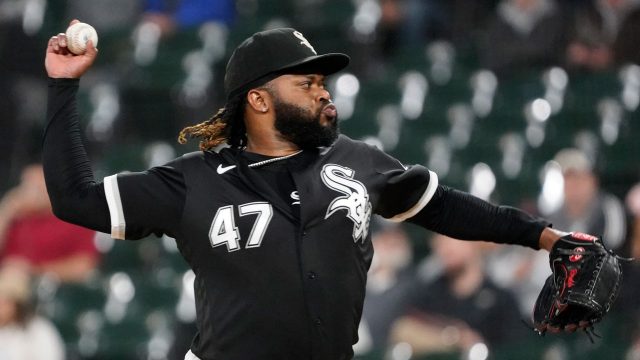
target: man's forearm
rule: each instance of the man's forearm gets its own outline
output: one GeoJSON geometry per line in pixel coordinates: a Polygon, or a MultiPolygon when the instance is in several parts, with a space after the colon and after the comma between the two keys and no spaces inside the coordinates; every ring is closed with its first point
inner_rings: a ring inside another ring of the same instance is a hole
{"type": "Polygon", "coordinates": [[[47,118],[48,122],[43,141],[43,167],[48,191],[54,213],[63,220],[103,232],[110,232],[110,221],[108,208],[103,187],[95,182],[89,159],[86,153],[81,137],[75,96],[78,88],[79,79],[49,79],[47,118]]]}
{"type": "Polygon", "coordinates": [[[536,218],[518,209],[505,206],[496,206],[466,193],[443,186],[439,186],[433,198],[423,210],[409,221],[436,232],[455,238],[463,240],[481,240],[499,243],[516,244],[529,247],[534,249],[545,248],[553,238],[553,233],[547,233],[543,235],[544,231],[550,224],[544,220],[536,218]]]}

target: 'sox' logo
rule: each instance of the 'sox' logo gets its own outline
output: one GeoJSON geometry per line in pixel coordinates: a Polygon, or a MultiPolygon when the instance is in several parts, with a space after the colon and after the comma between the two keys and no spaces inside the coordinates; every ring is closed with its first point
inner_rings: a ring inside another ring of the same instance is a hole
{"type": "Polygon", "coordinates": [[[293,34],[296,37],[301,40],[300,44],[301,44],[308,47],[313,53],[317,55],[317,53],[314,48],[310,43],[303,35],[303,34],[297,31],[294,31],[293,34]]]}
{"type": "Polygon", "coordinates": [[[357,180],[353,179],[355,171],[346,167],[334,164],[328,164],[323,167],[321,174],[322,181],[328,187],[345,195],[337,197],[329,204],[325,218],[326,219],[332,215],[338,210],[343,209],[347,210],[347,217],[354,222],[353,235],[354,242],[360,240],[364,241],[368,233],[372,209],[367,190],[363,184],[357,180]]]}

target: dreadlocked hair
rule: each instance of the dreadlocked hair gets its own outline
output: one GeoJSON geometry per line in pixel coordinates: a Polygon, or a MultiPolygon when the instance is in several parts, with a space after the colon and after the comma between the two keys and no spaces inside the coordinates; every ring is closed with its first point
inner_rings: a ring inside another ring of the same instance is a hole
{"type": "Polygon", "coordinates": [[[244,94],[238,94],[230,99],[224,107],[219,109],[211,118],[201,123],[191,126],[186,127],[179,132],[178,139],[179,144],[185,144],[191,138],[200,138],[199,148],[203,151],[210,150],[226,142],[232,147],[237,148],[244,147],[247,141],[246,136],[246,130],[242,116],[243,114],[241,110],[244,108],[245,100],[244,94]]]}

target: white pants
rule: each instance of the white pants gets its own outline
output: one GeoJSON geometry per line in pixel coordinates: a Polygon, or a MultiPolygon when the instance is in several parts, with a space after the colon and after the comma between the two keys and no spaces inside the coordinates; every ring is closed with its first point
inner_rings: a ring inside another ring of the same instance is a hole
{"type": "Polygon", "coordinates": [[[201,360],[189,350],[186,354],[184,360],[201,360]]]}

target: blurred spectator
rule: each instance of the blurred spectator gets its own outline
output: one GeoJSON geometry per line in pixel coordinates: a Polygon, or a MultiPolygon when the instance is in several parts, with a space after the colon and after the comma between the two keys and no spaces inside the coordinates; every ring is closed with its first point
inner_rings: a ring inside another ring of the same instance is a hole
{"type": "MultiPolygon", "coordinates": [[[[622,312],[626,317],[633,320],[631,345],[628,350],[626,359],[631,360],[640,360],[640,310],[637,305],[640,294],[640,264],[636,261],[625,264],[625,284],[621,290],[621,306],[626,312],[622,312]]],[[[631,255],[636,259],[640,259],[640,182],[631,188],[626,197],[626,205],[633,217],[633,230],[631,236],[631,255]]]]}
{"type": "Polygon", "coordinates": [[[381,0],[381,16],[378,31],[383,50],[383,54],[390,55],[397,46],[419,47],[436,40],[448,40],[453,42],[457,49],[466,52],[471,46],[474,39],[483,27],[487,17],[491,14],[498,0],[381,0]]]}
{"type": "Polygon", "coordinates": [[[443,270],[436,278],[428,282],[418,281],[412,292],[409,308],[412,312],[397,321],[392,331],[392,336],[395,343],[405,342],[413,346],[413,354],[446,353],[457,353],[466,354],[475,344],[484,344],[491,351],[505,345],[512,344],[522,339],[527,330],[519,321],[520,315],[514,298],[509,292],[498,287],[485,275],[483,254],[480,250],[482,243],[456,240],[437,234],[431,241],[436,260],[443,270]]]}
{"type": "Polygon", "coordinates": [[[530,67],[546,67],[560,62],[566,39],[564,26],[565,20],[554,0],[502,0],[498,6],[493,18],[489,22],[479,48],[482,65],[497,72],[502,73],[526,69],[530,67]]]}
{"type": "Polygon", "coordinates": [[[465,52],[476,51],[476,49],[472,49],[477,40],[481,35],[491,14],[493,14],[500,0],[456,0],[452,1],[448,0],[446,3],[452,8],[451,13],[449,36],[459,52],[465,52]]]}
{"type": "Polygon", "coordinates": [[[560,166],[564,180],[564,201],[561,208],[547,217],[550,222],[557,228],[565,228],[596,235],[603,236],[604,245],[620,254],[628,255],[629,249],[626,241],[627,229],[627,223],[626,214],[622,203],[617,197],[602,190],[597,176],[594,171],[594,164],[583,151],[573,148],[567,148],[558,152],[554,159],[560,166]]]}
{"type": "Polygon", "coordinates": [[[355,347],[356,354],[368,352],[382,353],[388,345],[389,332],[392,324],[404,311],[412,277],[412,250],[408,235],[401,225],[376,217],[374,221],[372,240],[374,251],[374,256],[370,267],[362,318],[359,331],[360,342],[355,347]]]}
{"type": "Polygon", "coordinates": [[[403,34],[406,38],[414,40],[411,44],[418,44],[435,40],[451,40],[457,48],[463,50],[471,46],[471,42],[485,25],[485,21],[493,12],[499,0],[423,0],[407,0],[406,11],[407,20],[404,26],[403,34]]]}
{"type": "MultiPolygon", "coordinates": [[[[558,152],[554,158],[560,167],[563,178],[563,202],[560,208],[545,217],[557,228],[565,228],[601,236],[606,246],[622,256],[630,256],[630,244],[627,240],[627,216],[622,203],[617,197],[602,190],[595,172],[594,164],[583,151],[573,148],[567,148],[558,152]]],[[[530,314],[539,292],[550,272],[548,254],[543,252],[532,252],[528,249],[509,247],[497,247],[492,253],[488,269],[492,279],[502,286],[509,287],[519,300],[521,313],[530,314]],[[505,272],[505,268],[513,269],[505,272]]],[[[619,300],[614,309],[626,308],[623,300],[619,300]]],[[[628,274],[625,270],[625,279],[628,274]]]]}
{"type": "Polygon", "coordinates": [[[636,360],[640,359],[640,336],[636,336],[634,342],[628,352],[625,358],[625,359],[630,360],[636,360]]]}
{"type": "Polygon", "coordinates": [[[31,293],[28,273],[9,267],[3,267],[0,271],[0,359],[7,360],[38,360],[42,359],[53,360],[63,360],[65,356],[64,344],[59,334],[53,325],[47,320],[33,313],[33,307],[30,302],[31,293]]]}
{"type": "MultiPolygon", "coordinates": [[[[569,228],[573,230],[601,236],[606,247],[615,251],[617,255],[630,256],[630,244],[627,237],[627,216],[622,202],[615,196],[601,189],[598,177],[595,171],[594,162],[582,151],[575,148],[567,148],[558,152],[554,158],[560,167],[564,182],[563,186],[564,202],[558,210],[546,217],[556,228],[569,228]]],[[[623,286],[619,297],[611,311],[629,314],[637,309],[637,286],[628,284],[633,284],[632,265],[622,262],[626,286],[623,286]]],[[[536,262],[537,267],[534,271],[538,272],[547,271],[548,267],[542,260],[536,262]]]]}
{"type": "Polygon", "coordinates": [[[591,70],[604,70],[615,64],[621,64],[627,62],[640,62],[640,52],[638,48],[636,38],[640,28],[640,0],[594,0],[592,4],[576,7],[570,40],[567,50],[567,61],[569,66],[591,70]]]}
{"type": "MultiPolygon", "coordinates": [[[[405,12],[405,2],[401,0],[380,0],[380,19],[377,31],[380,38],[380,43],[383,56],[388,57],[391,55],[396,48],[398,44],[403,42],[401,28],[407,15],[405,12]]],[[[408,38],[404,40],[411,40],[408,38]]]]}
{"type": "Polygon", "coordinates": [[[626,200],[627,207],[631,213],[633,217],[633,230],[630,243],[631,245],[631,256],[635,258],[640,259],[640,183],[638,183],[629,191],[627,195],[626,200]]]}
{"type": "Polygon", "coordinates": [[[485,245],[487,252],[487,272],[493,282],[503,288],[508,288],[513,294],[518,302],[521,315],[524,319],[529,319],[540,291],[551,272],[549,261],[548,253],[521,247],[502,246],[497,244],[487,243],[485,245]]]}
{"type": "Polygon", "coordinates": [[[42,168],[40,164],[27,166],[23,171],[20,184],[6,193],[0,201],[0,262],[4,264],[19,264],[28,268],[35,274],[52,273],[62,281],[81,281],[90,276],[98,261],[98,254],[93,241],[96,232],[81,227],[66,223],[56,218],[52,212],[44,181],[44,177],[42,168]]]}

